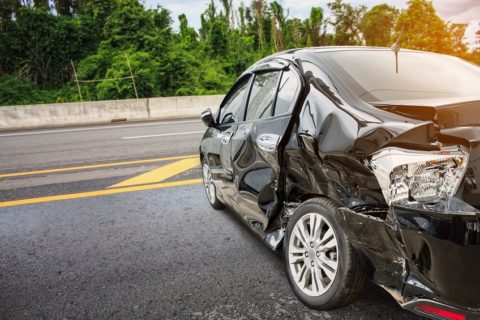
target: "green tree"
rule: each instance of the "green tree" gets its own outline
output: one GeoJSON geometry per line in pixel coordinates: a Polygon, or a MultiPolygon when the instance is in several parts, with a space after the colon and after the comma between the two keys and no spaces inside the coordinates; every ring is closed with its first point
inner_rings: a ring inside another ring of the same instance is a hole
{"type": "Polygon", "coordinates": [[[28,79],[20,79],[7,75],[0,78],[0,105],[15,105],[39,103],[57,103],[70,102],[75,100],[75,89],[71,86],[66,86],[56,89],[45,90],[41,89],[28,79]]]}
{"type": "Polygon", "coordinates": [[[222,3],[225,11],[225,18],[227,22],[228,29],[229,29],[234,26],[233,11],[233,7],[232,0],[221,0],[222,3]]]}
{"type": "Polygon", "coordinates": [[[241,34],[245,34],[246,30],[246,12],[247,8],[245,6],[243,2],[242,2],[239,8],[238,7],[239,25],[241,34]]]}
{"type": "Polygon", "coordinates": [[[98,26],[102,29],[108,16],[114,11],[117,6],[117,2],[110,0],[89,0],[81,6],[81,13],[92,18],[97,22],[98,26]]]}
{"type": "Polygon", "coordinates": [[[435,52],[444,53],[452,53],[452,35],[449,31],[446,23],[437,15],[432,2],[427,0],[409,0],[407,9],[401,12],[398,18],[395,28],[397,36],[402,32],[401,47],[408,48],[435,52]]]}
{"type": "Polygon", "coordinates": [[[146,9],[142,0],[0,0],[0,104],[35,103],[79,100],[70,61],[74,61],[79,79],[95,81],[81,84],[83,98],[87,100],[135,98],[125,54],[128,55],[140,97],[198,94],[224,93],[244,70],[253,63],[268,54],[290,48],[323,45],[351,45],[364,44],[388,46],[404,30],[404,47],[450,53],[480,63],[480,49],[468,52],[464,41],[465,25],[444,22],[436,15],[431,2],[424,0],[411,0],[407,8],[396,18],[397,10],[385,4],[373,7],[367,13],[364,6],[353,6],[346,1],[334,0],[327,5],[333,13],[327,21],[321,8],[313,7],[307,20],[289,16],[289,10],[281,5],[282,1],[251,0],[235,8],[233,0],[210,0],[201,17],[201,28],[197,31],[189,25],[185,15],[179,15],[179,30],[174,32],[169,11],[164,8],[146,9]],[[328,23],[333,27],[333,32],[329,32],[328,23]],[[396,31],[392,40],[392,25],[396,31]]]}
{"type": "Polygon", "coordinates": [[[479,47],[480,49],[480,29],[476,31],[475,36],[475,43],[478,49],[479,47]]]}
{"type": "Polygon", "coordinates": [[[134,72],[135,81],[136,87],[139,97],[147,97],[160,95],[159,89],[160,87],[159,80],[154,71],[160,70],[160,62],[149,54],[141,51],[129,52],[118,51],[116,55],[112,57],[112,61],[106,72],[103,76],[108,79],[121,78],[127,78],[118,81],[105,81],[99,82],[96,86],[96,98],[101,100],[135,98],[135,92],[132,81],[128,78],[131,74],[127,63],[126,54],[128,55],[128,59],[134,72]]]}
{"type": "Polygon", "coordinates": [[[322,44],[322,40],[323,34],[322,36],[323,18],[323,9],[319,7],[312,7],[311,10],[309,18],[307,22],[308,26],[308,36],[310,41],[313,46],[318,46],[322,44]]]}
{"type": "Polygon", "coordinates": [[[384,4],[375,6],[365,13],[360,22],[360,29],[363,35],[364,40],[368,46],[390,46],[392,43],[392,36],[394,29],[395,22],[399,12],[395,7],[384,4]]]}
{"type": "Polygon", "coordinates": [[[335,0],[335,1],[327,4],[327,5],[331,11],[331,16],[330,23],[334,29],[335,45],[360,45],[362,41],[360,29],[360,22],[362,17],[366,10],[365,6],[354,7],[351,5],[340,0],[335,0]]]}
{"type": "Polygon", "coordinates": [[[173,35],[171,28],[172,21],[169,12],[165,9],[160,7],[152,10],[147,10],[136,0],[117,0],[111,14],[106,18],[103,33],[104,40],[100,44],[95,54],[88,57],[81,62],[78,67],[78,74],[81,79],[94,80],[99,80],[99,82],[82,86],[87,99],[114,99],[134,97],[134,93],[130,81],[100,81],[103,79],[122,78],[130,76],[125,55],[127,53],[131,62],[135,78],[138,83],[137,87],[139,96],[144,97],[155,95],[163,95],[161,88],[166,86],[162,81],[167,73],[174,73],[169,53],[172,51],[173,35]],[[170,66],[171,70],[165,70],[166,66],[170,66]]]}
{"type": "MultiPolygon", "coordinates": [[[[101,45],[107,45],[114,49],[121,48],[130,48],[142,51],[148,48],[157,46],[156,41],[161,44],[168,44],[171,36],[171,19],[168,12],[164,8],[159,8],[155,10],[145,10],[143,6],[136,0],[117,0],[117,6],[107,18],[103,30],[103,36],[105,39],[101,45]]],[[[162,49],[168,49],[168,46],[162,49]]]]}
{"type": "Polygon", "coordinates": [[[72,16],[74,12],[73,13],[74,10],[72,0],[54,0],[54,4],[56,12],[60,15],[68,16],[72,16]]]}
{"type": "Polygon", "coordinates": [[[49,0],[33,0],[34,7],[40,9],[42,9],[46,11],[49,11],[50,7],[49,4],[49,0]]]}
{"type": "Polygon", "coordinates": [[[201,36],[205,44],[205,48],[210,55],[215,58],[221,57],[226,55],[228,51],[228,34],[229,30],[228,25],[228,19],[222,14],[218,12],[213,0],[212,0],[209,5],[207,9],[201,16],[202,21],[201,36]]]}
{"type": "Polygon", "coordinates": [[[54,15],[41,9],[24,7],[20,9],[9,33],[1,35],[7,46],[3,47],[1,64],[10,72],[16,71],[21,77],[26,77],[42,88],[51,88],[59,86],[69,79],[71,75],[70,60],[77,60],[82,58],[93,51],[97,43],[96,36],[91,34],[94,25],[93,21],[87,18],[68,18],[54,15]]]}
{"type": "Polygon", "coordinates": [[[480,29],[476,31],[475,36],[475,48],[472,53],[470,60],[479,65],[480,65],[480,29]]]}
{"type": "Polygon", "coordinates": [[[284,42],[284,30],[286,29],[285,24],[285,17],[283,8],[276,0],[270,4],[271,16],[271,24],[272,30],[271,30],[273,46],[276,52],[283,50],[285,45],[284,42]]]}
{"type": "Polygon", "coordinates": [[[297,48],[305,46],[307,42],[307,27],[305,23],[301,20],[297,18],[287,20],[286,25],[286,38],[287,48],[297,48]]]}
{"type": "Polygon", "coordinates": [[[187,18],[185,14],[181,14],[178,18],[179,18],[180,26],[180,42],[184,48],[196,48],[198,45],[198,36],[194,28],[189,27],[187,18]]]}
{"type": "Polygon", "coordinates": [[[20,0],[0,0],[0,32],[4,32],[8,24],[11,22],[14,15],[18,11],[21,6],[20,0]]]}
{"type": "Polygon", "coordinates": [[[253,9],[256,28],[256,34],[258,41],[259,49],[262,54],[268,52],[265,33],[265,26],[264,28],[265,22],[265,0],[252,0],[252,9],[253,9]]]}
{"type": "Polygon", "coordinates": [[[468,25],[466,24],[456,23],[452,23],[448,25],[448,31],[451,33],[452,37],[452,54],[463,58],[468,58],[468,50],[467,46],[464,41],[465,39],[465,35],[466,29],[468,25]]]}

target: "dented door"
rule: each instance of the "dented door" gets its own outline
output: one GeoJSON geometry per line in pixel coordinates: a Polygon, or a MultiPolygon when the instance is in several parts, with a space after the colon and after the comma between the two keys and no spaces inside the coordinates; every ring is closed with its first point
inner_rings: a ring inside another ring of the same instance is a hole
{"type": "Polygon", "coordinates": [[[292,118],[291,114],[300,90],[300,80],[295,70],[286,68],[282,70],[271,70],[267,72],[259,72],[255,74],[247,106],[245,121],[239,124],[236,131],[231,140],[232,164],[236,202],[238,210],[246,221],[257,230],[264,231],[267,227],[271,218],[275,214],[282,199],[282,172],[281,168],[282,140],[287,133],[292,118]]]}

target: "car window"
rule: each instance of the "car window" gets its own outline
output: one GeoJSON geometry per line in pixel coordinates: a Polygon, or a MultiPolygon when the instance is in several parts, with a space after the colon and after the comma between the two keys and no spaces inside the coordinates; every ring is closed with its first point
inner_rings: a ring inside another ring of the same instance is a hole
{"type": "Polygon", "coordinates": [[[455,57],[431,53],[410,51],[401,51],[398,56],[398,73],[396,69],[395,55],[389,50],[356,50],[341,52],[323,52],[317,54],[333,71],[340,78],[354,91],[357,96],[366,102],[370,102],[390,100],[423,99],[465,96],[478,96],[480,85],[480,68],[455,57]]]}
{"type": "Polygon", "coordinates": [[[281,72],[277,71],[278,72],[271,72],[263,73],[255,75],[255,77],[250,96],[247,110],[247,114],[246,119],[249,120],[258,119],[262,119],[271,116],[273,105],[275,101],[275,97],[277,89],[278,82],[281,72]]]}
{"type": "Polygon", "coordinates": [[[277,98],[275,107],[274,116],[290,113],[294,106],[296,101],[296,97],[300,87],[300,83],[297,76],[293,70],[288,70],[290,71],[285,71],[282,75],[277,98]]]}
{"type": "Polygon", "coordinates": [[[310,62],[306,61],[302,61],[302,65],[304,72],[307,76],[310,75],[315,76],[313,77],[319,78],[332,90],[337,91],[337,90],[335,86],[332,82],[329,76],[320,68],[314,64],[310,62]]]}
{"type": "Polygon", "coordinates": [[[222,107],[220,111],[220,119],[219,123],[221,124],[238,122],[243,120],[243,104],[245,95],[249,88],[249,78],[247,77],[240,82],[237,86],[237,88],[230,96],[226,102],[222,107]]]}

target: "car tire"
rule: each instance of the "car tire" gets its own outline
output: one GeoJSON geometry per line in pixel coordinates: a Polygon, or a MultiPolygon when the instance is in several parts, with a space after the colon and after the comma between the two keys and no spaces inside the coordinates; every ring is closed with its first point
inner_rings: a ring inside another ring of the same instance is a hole
{"type": "Polygon", "coordinates": [[[212,179],[211,169],[204,159],[201,163],[202,165],[202,171],[203,183],[207,198],[210,204],[213,208],[217,210],[221,210],[225,208],[224,204],[219,200],[217,195],[216,188],[216,187],[212,179]]]}
{"type": "Polygon", "coordinates": [[[330,200],[323,198],[315,198],[307,201],[299,206],[289,220],[283,246],[284,254],[284,266],[292,289],[301,302],[311,308],[319,310],[331,310],[345,306],[353,302],[358,296],[363,287],[365,277],[361,262],[343,231],[336,220],[333,214],[338,206],[330,200]],[[313,236],[309,238],[311,229],[314,229],[313,236]]]}

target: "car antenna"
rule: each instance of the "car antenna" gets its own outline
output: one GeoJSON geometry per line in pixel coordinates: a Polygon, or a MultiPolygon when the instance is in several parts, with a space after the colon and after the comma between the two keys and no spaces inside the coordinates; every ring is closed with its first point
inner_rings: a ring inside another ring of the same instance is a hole
{"type": "Polygon", "coordinates": [[[402,30],[396,42],[391,46],[391,50],[395,53],[396,73],[398,74],[398,54],[401,48],[401,44],[400,46],[402,36],[403,34],[403,30],[402,30]]]}

